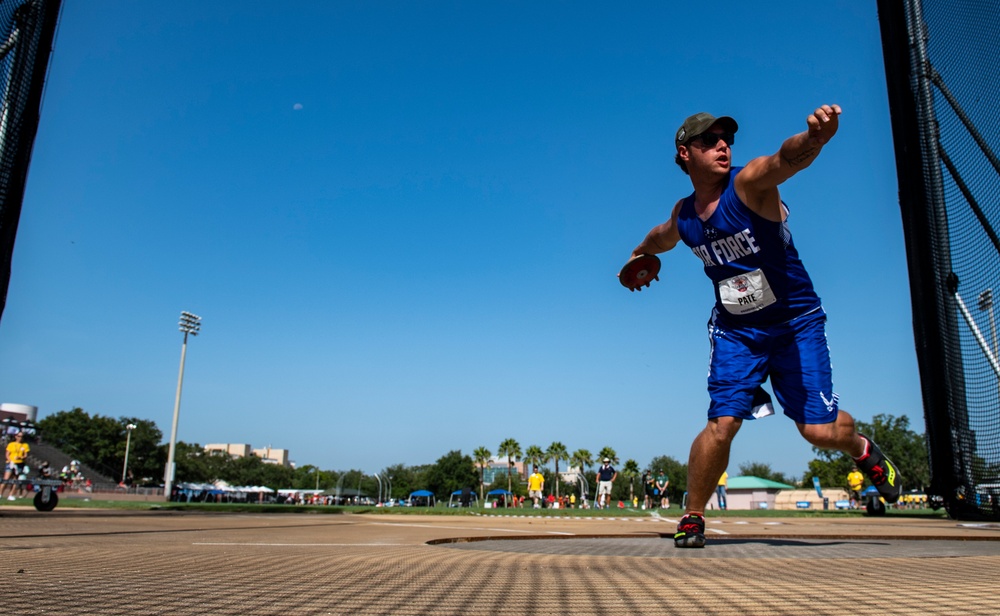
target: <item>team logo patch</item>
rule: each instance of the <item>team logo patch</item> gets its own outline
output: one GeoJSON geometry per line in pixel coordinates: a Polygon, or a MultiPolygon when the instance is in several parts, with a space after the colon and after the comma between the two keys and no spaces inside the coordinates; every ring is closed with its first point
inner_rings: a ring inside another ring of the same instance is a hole
{"type": "Polygon", "coordinates": [[[747,291],[749,284],[747,278],[741,276],[733,278],[733,285],[738,291],[742,293],[747,291]]]}
{"type": "Polygon", "coordinates": [[[717,239],[718,235],[718,230],[710,224],[703,223],[703,233],[704,237],[708,240],[713,240],[717,239]]]}
{"type": "Polygon", "coordinates": [[[827,413],[833,413],[837,411],[838,407],[839,394],[833,392],[830,399],[827,399],[823,392],[821,390],[819,394],[823,402],[827,409],[827,413]]]}

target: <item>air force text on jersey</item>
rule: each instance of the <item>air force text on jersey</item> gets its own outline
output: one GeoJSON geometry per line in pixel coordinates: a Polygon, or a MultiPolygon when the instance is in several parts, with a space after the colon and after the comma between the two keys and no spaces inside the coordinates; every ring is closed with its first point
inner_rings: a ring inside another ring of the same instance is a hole
{"type": "Polygon", "coordinates": [[[727,264],[749,255],[759,253],[760,249],[749,229],[745,229],[736,234],[715,240],[710,243],[691,247],[692,251],[707,267],[727,264]]]}

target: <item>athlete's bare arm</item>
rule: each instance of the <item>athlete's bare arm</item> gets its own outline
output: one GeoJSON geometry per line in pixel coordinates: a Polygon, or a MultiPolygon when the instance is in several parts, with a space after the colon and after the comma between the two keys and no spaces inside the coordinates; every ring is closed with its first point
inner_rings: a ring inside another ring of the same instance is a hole
{"type": "Polygon", "coordinates": [[[778,189],[779,185],[810,165],[817,157],[825,144],[835,135],[839,128],[840,105],[821,105],[807,117],[807,130],[786,139],[777,153],[751,160],[737,176],[734,187],[741,200],[753,211],[765,218],[774,221],[781,221],[785,215],[778,189]]]}
{"type": "Polygon", "coordinates": [[[637,247],[632,251],[632,259],[643,254],[659,254],[673,249],[680,240],[680,236],[676,225],[678,213],[682,203],[682,199],[675,204],[670,219],[663,223],[651,229],[647,235],[637,247]]]}

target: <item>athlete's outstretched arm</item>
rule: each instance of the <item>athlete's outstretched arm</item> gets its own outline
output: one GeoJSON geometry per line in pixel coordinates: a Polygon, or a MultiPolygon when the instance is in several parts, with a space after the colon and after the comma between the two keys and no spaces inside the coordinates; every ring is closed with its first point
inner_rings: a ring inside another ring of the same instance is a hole
{"type": "Polygon", "coordinates": [[[797,173],[807,167],[817,158],[823,147],[839,130],[840,105],[821,105],[807,117],[807,130],[787,138],[776,153],[751,160],[736,177],[735,188],[739,197],[753,210],[766,218],[780,221],[783,214],[777,187],[797,173]]]}
{"type": "Polygon", "coordinates": [[[651,229],[642,242],[632,251],[632,259],[643,254],[659,254],[673,249],[680,240],[680,236],[676,224],[678,214],[682,201],[678,201],[672,211],[670,219],[663,223],[651,229]]]}

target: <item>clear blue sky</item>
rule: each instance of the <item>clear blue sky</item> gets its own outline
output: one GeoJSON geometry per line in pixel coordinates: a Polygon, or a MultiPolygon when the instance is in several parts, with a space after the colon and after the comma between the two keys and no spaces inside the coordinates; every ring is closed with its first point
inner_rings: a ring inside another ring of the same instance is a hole
{"type": "MultiPolygon", "coordinates": [[[[233,442],[290,449],[295,463],[374,472],[392,464],[425,464],[456,448],[466,453],[513,436],[524,447],[561,441],[570,449],[611,447],[642,465],[664,453],[685,461],[691,440],[704,424],[711,284],[687,249],[666,254],[661,281],[641,293],[625,292],[614,276],[640,238],[692,189],[673,161],[672,136],[685,116],[702,110],[735,116],[741,124],[734,162],[774,152],[822,102],[842,105],[842,130],[813,166],[781,187],[797,245],[830,314],[828,331],[842,406],[864,421],[881,412],[908,416],[919,431],[923,423],[877,15],[873,3],[719,2],[708,15],[700,3],[484,2],[190,2],[67,1],[63,5],[16,245],[8,302],[0,327],[0,401],[40,406],[40,417],[78,406],[95,415],[152,419],[169,438],[182,337],[175,325],[182,309],[203,316],[203,333],[189,343],[178,438],[197,443],[233,442]]],[[[780,415],[743,426],[730,466],[756,460],[798,477],[813,454],[790,420],[780,415]]]]}

